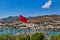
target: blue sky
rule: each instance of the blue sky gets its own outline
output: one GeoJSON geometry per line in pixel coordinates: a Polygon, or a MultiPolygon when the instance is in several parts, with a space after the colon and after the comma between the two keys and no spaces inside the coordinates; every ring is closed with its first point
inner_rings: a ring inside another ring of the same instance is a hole
{"type": "Polygon", "coordinates": [[[0,18],[4,18],[9,16],[19,16],[19,15],[22,15],[28,17],[28,16],[49,15],[49,14],[57,14],[60,15],[60,0],[0,0],[0,18]],[[49,1],[52,1],[49,6],[49,4],[47,8],[45,4],[48,4],[49,3],[49,1]],[[44,5],[45,5],[45,8],[44,5]],[[43,7],[42,7],[43,6],[43,7]],[[44,8],[43,7],[44,7],[44,8]]]}

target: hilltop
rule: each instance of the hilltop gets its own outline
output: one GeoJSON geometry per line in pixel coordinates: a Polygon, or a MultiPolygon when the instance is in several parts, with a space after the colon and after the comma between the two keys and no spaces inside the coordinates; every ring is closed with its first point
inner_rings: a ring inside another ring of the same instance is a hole
{"type": "MultiPolygon", "coordinates": [[[[60,15],[45,15],[43,16],[39,16],[31,17],[27,17],[28,21],[32,22],[33,19],[34,21],[33,20],[34,24],[36,22],[42,23],[47,22],[60,22],[60,15]]],[[[8,16],[10,17],[0,19],[0,23],[7,23],[18,22],[19,20],[19,16],[13,16],[15,17],[12,16],[8,16]]]]}
{"type": "Polygon", "coordinates": [[[30,17],[27,19],[31,20],[35,20],[40,23],[49,22],[60,22],[60,15],[46,15],[42,16],[30,17]]]}

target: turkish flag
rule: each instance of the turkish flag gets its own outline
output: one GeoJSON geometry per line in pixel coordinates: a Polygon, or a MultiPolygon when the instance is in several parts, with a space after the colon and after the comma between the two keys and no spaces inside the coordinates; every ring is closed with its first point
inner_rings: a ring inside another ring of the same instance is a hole
{"type": "Polygon", "coordinates": [[[20,22],[27,23],[27,18],[23,17],[25,16],[20,15],[19,20],[20,22]]]}

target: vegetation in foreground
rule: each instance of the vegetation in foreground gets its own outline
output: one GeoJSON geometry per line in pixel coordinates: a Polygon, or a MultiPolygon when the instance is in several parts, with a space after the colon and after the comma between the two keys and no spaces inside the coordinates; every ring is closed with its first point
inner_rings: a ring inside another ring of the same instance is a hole
{"type": "Polygon", "coordinates": [[[48,39],[51,40],[60,40],[60,34],[57,34],[52,36],[48,39]]]}
{"type": "MultiPolygon", "coordinates": [[[[0,36],[0,40],[47,40],[43,34],[41,33],[36,33],[31,36],[23,34],[15,35],[17,36],[10,34],[1,34],[0,36]]],[[[56,34],[56,35],[51,36],[48,40],[60,40],[60,34],[56,34]]]]}

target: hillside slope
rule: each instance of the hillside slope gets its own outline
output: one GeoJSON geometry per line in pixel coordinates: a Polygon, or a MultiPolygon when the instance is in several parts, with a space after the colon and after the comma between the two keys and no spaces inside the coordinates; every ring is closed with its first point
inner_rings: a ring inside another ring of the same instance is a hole
{"type": "MultiPolygon", "coordinates": [[[[35,20],[34,23],[35,21],[40,23],[49,22],[55,22],[60,21],[60,15],[45,15],[43,16],[39,16],[31,17],[27,17],[28,20],[32,20],[30,22],[33,20],[35,20]]],[[[6,23],[11,22],[15,22],[19,21],[19,17],[18,16],[12,17],[14,16],[8,16],[10,17],[0,19],[0,22],[4,23],[8,22],[6,23]]]]}

